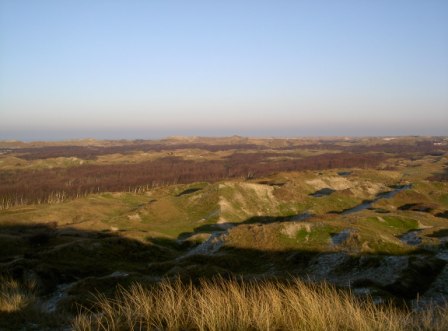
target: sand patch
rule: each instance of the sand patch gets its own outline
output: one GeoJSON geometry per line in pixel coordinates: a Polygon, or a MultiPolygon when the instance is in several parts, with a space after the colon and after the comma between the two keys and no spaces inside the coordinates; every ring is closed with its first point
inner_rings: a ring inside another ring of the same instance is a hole
{"type": "Polygon", "coordinates": [[[134,215],[129,215],[127,216],[130,221],[141,221],[141,218],[139,214],[132,214],[134,215]]]}
{"type": "Polygon", "coordinates": [[[318,178],[311,180],[306,181],[307,184],[312,186],[317,190],[323,189],[326,188],[330,188],[336,190],[343,190],[348,189],[353,187],[353,183],[349,180],[345,178],[339,177],[321,177],[323,178],[318,178]]]}
{"type": "Polygon", "coordinates": [[[354,196],[369,197],[374,196],[379,193],[384,191],[388,189],[384,185],[371,182],[367,182],[351,181],[349,179],[341,177],[334,177],[326,176],[328,177],[317,178],[310,180],[306,181],[307,184],[313,186],[317,190],[328,188],[338,191],[350,189],[354,196]]]}
{"type": "Polygon", "coordinates": [[[282,230],[281,229],[281,233],[289,237],[290,238],[295,238],[298,232],[302,230],[304,230],[308,233],[310,233],[313,227],[311,223],[307,223],[303,222],[304,223],[293,223],[285,224],[282,230]]]}

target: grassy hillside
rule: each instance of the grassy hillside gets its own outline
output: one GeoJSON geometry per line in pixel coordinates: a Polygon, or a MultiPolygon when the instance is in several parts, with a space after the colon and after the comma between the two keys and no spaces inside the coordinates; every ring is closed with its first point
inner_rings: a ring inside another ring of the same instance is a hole
{"type": "MultiPolygon", "coordinates": [[[[149,186],[121,191],[101,191],[64,198],[5,206],[0,212],[0,256],[1,296],[0,329],[7,329],[8,325],[55,329],[62,325],[80,330],[145,328],[210,330],[215,329],[362,329],[367,330],[442,329],[446,327],[443,308],[432,308],[432,303],[442,307],[448,296],[448,185],[443,179],[448,158],[433,151],[421,152],[418,142],[404,139],[399,145],[382,144],[380,140],[323,142],[309,141],[294,142],[257,140],[239,141],[237,152],[219,142],[209,141],[210,145],[168,150],[192,159],[202,156],[209,161],[226,162],[234,156],[246,160],[246,153],[257,156],[256,145],[264,156],[259,161],[269,168],[269,162],[288,162],[289,157],[304,159],[347,149],[355,153],[362,145],[369,157],[376,157],[382,147],[384,156],[372,166],[338,168],[328,163],[318,169],[275,171],[271,174],[250,173],[240,176],[211,180],[149,186]],[[177,302],[182,303],[182,309],[171,310],[177,302]],[[349,320],[342,307],[356,317],[349,320]],[[310,305],[296,305],[294,300],[308,302],[310,305]],[[322,304],[322,311],[317,310],[317,302],[322,304]],[[306,282],[331,285],[310,285],[306,282]]],[[[81,157],[65,163],[67,156],[52,157],[68,151],[57,144],[1,156],[2,180],[9,181],[8,171],[25,171],[29,177],[57,161],[60,170],[76,167],[79,159],[95,167],[104,162],[127,169],[124,161],[134,165],[147,158],[159,159],[163,145],[144,145],[157,150],[142,152],[140,144],[122,143],[87,144],[73,149],[81,157]],[[95,147],[97,155],[85,160],[86,146],[95,147]]],[[[205,144],[196,140],[186,142],[176,137],[165,144],[205,144]]]]}

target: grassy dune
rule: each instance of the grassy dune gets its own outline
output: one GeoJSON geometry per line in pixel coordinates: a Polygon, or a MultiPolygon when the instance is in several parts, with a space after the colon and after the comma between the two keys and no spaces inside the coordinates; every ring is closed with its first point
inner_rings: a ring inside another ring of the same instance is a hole
{"type": "Polygon", "coordinates": [[[178,281],[163,281],[155,287],[148,289],[139,284],[135,284],[128,290],[120,289],[115,300],[99,295],[94,310],[85,310],[74,319],[73,328],[78,331],[99,330],[297,330],[303,331],[334,330],[382,330],[386,331],[413,330],[448,330],[448,312],[446,308],[437,308],[427,311],[411,312],[388,305],[375,305],[370,299],[364,300],[356,298],[349,292],[343,292],[324,284],[312,285],[297,281],[286,283],[263,281],[246,283],[218,278],[214,280],[202,281],[199,285],[185,284],[178,281]]]}
{"type": "Polygon", "coordinates": [[[334,330],[448,330],[447,308],[441,306],[448,296],[448,182],[444,178],[448,157],[436,154],[431,140],[427,148],[404,140],[400,144],[384,145],[382,138],[374,141],[302,142],[272,140],[247,142],[238,138],[236,146],[195,145],[175,146],[176,139],[159,144],[121,143],[117,146],[106,142],[87,148],[45,145],[40,149],[19,150],[6,148],[0,156],[0,177],[6,184],[19,175],[17,184],[27,193],[35,176],[40,176],[34,187],[37,195],[44,191],[46,199],[9,203],[10,191],[0,192],[0,277],[0,330],[334,330]],[[47,185],[52,179],[76,193],[69,197],[47,185]],[[131,182],[120,188],[114,184],[123,177],[131,182]],[[103,174],[111,186],[99,187],[103,174]],[[93,190],[74,190],[81,182],[93,190]],[[335,285],[309,284],[302,281],[324,282],[335,285]],[[75,168],[86,172],[76,178],[75,168]],[[374,304],[387,299],[395,304],[374,304]],[[162,181],[148,181],[153,175],[162,181]],[[255,164],[263,171],[252,171],[255,164]],[[409,188],[398,191],[405,183],[409,188]]]}

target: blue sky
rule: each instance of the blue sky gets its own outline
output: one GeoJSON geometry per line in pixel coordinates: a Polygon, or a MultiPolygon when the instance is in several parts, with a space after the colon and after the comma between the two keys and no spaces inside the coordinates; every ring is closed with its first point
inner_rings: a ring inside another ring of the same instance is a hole
{"type": "Polygon", "coordinates": [[[172,1],[166,0],[116,1],[48,1],[0,0],[0,139],[63,139],[88,137],[101,138],[156,138],[171,135],[222,135],[285,136],[326,135],[448,135],[448,1],[426,0],[278,1],[172,1]]]}

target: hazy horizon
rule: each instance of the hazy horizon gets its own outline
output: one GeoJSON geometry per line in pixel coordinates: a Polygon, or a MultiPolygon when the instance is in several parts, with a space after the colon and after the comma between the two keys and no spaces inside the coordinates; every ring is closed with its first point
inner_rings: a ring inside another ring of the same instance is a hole
{"type": "Polygon", "coordinates": [[[448,5],[448,1],[245,1],[208,2],[204,1],[50,1],[0,0],[0,139],[31,140],[104,139],[156,139],[169,136],[267,136],[288,137],[311,136],[390,136],[421,135],[448,136],[448,5]]]}
{"type": "Polygon", "coordinates": [[[168,139],[182,138],[189,139],[197,138],[201,139],[214,138],[228,138],[237,137],[253,139],[327,139],[336,138],[340,139],[347,138],[359,139],[366,138],[392,138],[397,139],[411,137],[423,138],[432,137],[443,137],[447,139],[448,135],[439,134],[422,134],[418,135],[410,134],[372,135],[336,135],[324,134],[320,135],[314,134],[306,134],[302,135],[288,134],[283,135],[275,134],[256,134],[242,135],[237,133],[231,134],[171,134],[173,135],[155,134],[130,135],[124,134],[120,135],[112,134],[98,133],[90,135],[86,134],[77,135],[51,134],[46,135],[39,133],[39,135],[29,135],[28,133],[21,136],[23,138],[0,138],[0,142],[14,141],[27,143],[40,142],[56,142],[79,141],[87,140],[108,141],[118,141],[123,140],[127,141],[142,140],[154,141],[168,139]]]}

